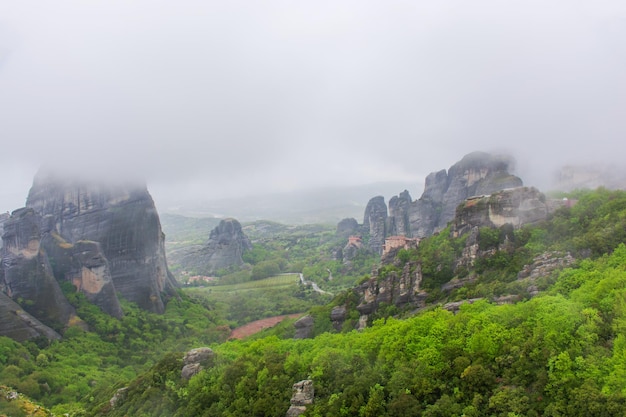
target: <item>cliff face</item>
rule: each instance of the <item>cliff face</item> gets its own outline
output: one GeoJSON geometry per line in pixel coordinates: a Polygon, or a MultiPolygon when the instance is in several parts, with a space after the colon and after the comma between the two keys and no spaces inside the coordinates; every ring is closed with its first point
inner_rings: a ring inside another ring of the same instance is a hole
{"type": "Polygon", "coordinates": [[[377,310],[381,304],[394,305],[397,307],[402,307],[408,304],[422,307],[427,295],[419,288],[422,280],[421,268],[419,264],[408,262],[403,266],[401,274],[393,271],[381,277],[381,269],[375,269],[370,279],[355,289],[361,300],[357,308],[361,316],[361,323],[366,322],[368,316],[377,310]]]}
{"type": "Polygon", "coordinates": [[[495,156],[480,152],[476,152],[465,156],[461,161],[453,165],[447,172],[441,171],[431,174],[426,178],[425,191],[420,199],[412,203],[409,209],[410,237],[426,237],[445,228],[450,221],[454,219],[457,206],[470,196],[489,194],[503,189],[523,186],[521,179],[507,172],[512,161],[505,157],[495,156]]]}
{"type": "Polygon", "coordinates": [[[5,222],[5,232],[3,236],[4,252],[2,261],[3,277],[3,292],[14,300],[20,299],[27,300],[29,313],[39,318],[48,325],[61,330],[75,314],[74,309],[65,298],[57,281],[54,276],[50,261],[41,245],[42,234],[40,229],[41,217],[31,209],[25,208],[14,211],[10,219],[5,222]]]}
{"type": "Polygon", "coordinates": [[[0,336],[6,336],[20,342],[43,336],[49,339],[61,339],[61,336],[55,331],[42,323],[33,316],[25,311],[8,296],[0,291],[0,336]]]}
{"type": "Polygon", "coordinates": [[[409,193],[406,189],[398,196],[392,197],[389,202],[389,217],[387,229],[389,237],[398,235],[405,236],[411,236],[411,229],[409,215],[412,200],[409,193]]]}
{"type": "Polygon", "coordinates": [[[18,335],[17,339],[39,335],[53,337],[58,335],[41,327],[39,321],[58,330],[65,329],[75,317],[75,311],[63,294],[61,283],[70,283],[88,299],[112,316],[121,317],[122,313],[117,293],[147,310],[162,314],[167,296],[173,295],[176,284],[167,267],[164,249],[164,239],[154,204],[144,185],[112,186],[65,180],[39,173],[31,189],[25,208],[15,210],[3,225],[2,265],[0,269],[0,292],[13,301],[19,300],[25,310],[18,314],[15,305],[7,302],[0,303],[0,315],[7,317],[12,313],[12,325],[0,323],[0,335],[9,332],[18,335]]]}
{"type": "Polygon", "coordinates": [[[551,209],[544,195],[532,187],[520,187],[496,192],[492,194],[475,197],[467,200],[458,206],[451,230],[454,235],[461,235],[468,232],[474,228],[485,227],[500,227],[506,224],[511,224],[515,229],[527,224],[532,224],[546,219],[551,209]]]}
{"type": "Polygon", "coordinates": [[[364,215],[363,228],[364,232],[369,234],[369,249],[376,253],[382,253],[382,247],[386,236],[387,218],[388,216],[387,209],[383,196],[378,196],[371,199],[367,204],[364,215]]]}
{"type": "Polygon", "coordinates": [[[522,180],[508,172],[512,160],[503,156],[495,156],[479,151],[465,156],[462,160],[450,167],[448,171],[443,170],[429,174],[426,179],[424,191],[420,199],[412,201],[409,192],[405,190],[399,195],[391,198],[388,211],[382,196],[375,197],[370,200],[364,213],[363,226],[364,233],[369,234],[369,249],[376,253],[382,253],[382,247],[387,237],[399,235],[414,238],[424,238],[443,229],[454,219],[457,206],[471,196],[489,194],[500,190],[522,186],[522,180]]]}
{"type": "Polygon", "coordinates": [[[240,223],[235,219],[223,219],[210,233],[209,239],[205,245],[189,253],[180,260],[180,264],[186,269],[191,270],[197,273],[208,274],[212,274],[221,269],[242,265],[243,261],[242,256],[245,251],[252,249],[252,245],[248,237],[244,234],[240,223]]]}
{"type": "Polygon", "coordinates": [[[134,184],[112,186],[59,179],[43,174],[36,177],[27,200],[27,206],[43,216],[47,234],[56,234],[60,239],[47,239],[47,250],[52,253],[60,252],[54,247],[80,244],[75,250],[85,254],[66,273],[64,278],[75,282],[90,297],[111,300],[117,290],[125,298],[138,304],[141,308],[158,313],[164,312],[164,297],[173,294],[176,283],[167,267],[164,248],[164,239],[155,205],[145,186],[134,184]]]}
{"type": "MultiPolygon", "coordinates": [[[[481,228],[501,228],[512,231],[528,224],[533,224],[546,220],[548,215],[559,205],[546,200],[545,196],[536,189],[529,187],[509,188],[486,195],[471,197],[458,205],[451,226],[451,238],[467,235],[464,248],[452,263],[450,280],[442,285],[440,289],[444,293],[463,286],[477,278],[471,275],[463,278],[454,277],[462,268],[466,273],[474,266],[477,259],[493,255],[495,248],[480,249],[479,240],[481,228]]],[[[421,289],[422,277],[422,260],[404,262],[397,257],[398,250],[392,250],[381,258],[381,266],[372,270],[372,278],[353,289],[359,300],[356,308],[360,315],[359,326],[363,327],[381,306],[389,306],[418,308],[423,306],[428,295],[421,289]],[[397,267],[392,269],[386,268],[390,263],[397,267]]],[[[539,271],[534,275],[543,276],[574,261],[567,256],[550,254],[548,262],[541,258],[530,265],[525,266],[519,277],[520,280],[533,276],[533,271],[539,271]]],[[[425,193],[429,198],[444,195],[439,187],[430,187],[425,193]]],[[[348,305],[344,305],[342,317],[337,320],[336,328],[341,328],[348,305]]],[[[510,241],[506,240],[498,245],[500,250],[505,250],[510,241]]],[[[533,282],[529,282],[528,292],[533,294],[532,288],[533,282]]],[[[434,177],[441,176],[438,172],[434,177]]],[[[479,191],[490,189],[486,187],[479,191]]]]}

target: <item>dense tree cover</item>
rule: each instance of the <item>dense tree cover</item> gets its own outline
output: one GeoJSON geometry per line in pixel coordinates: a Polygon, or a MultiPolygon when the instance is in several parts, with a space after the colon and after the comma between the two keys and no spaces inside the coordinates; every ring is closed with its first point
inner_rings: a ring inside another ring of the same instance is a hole
{"type": "Polygon", "coordinates": [[[63,341],[48,342],[45,338],[19,344],[5,337],[0,337],[0,381],[26,395],[50,407],[57,413],[68,413],[77,415],[99,392],[105,392],[120,383],[132,380],[142,371],[150,367],[166,352],[183,350],[194,345],[202,345],[226,340],[230,333],[230,328],[207,306],[192,300],[183,293],[169,301],[165,314],[161,315],[149,313],[130,303],[122,301],[124,317],[119,320],[105,314],[92,304],[86,301],[81,293],[68,293],[68,298],[76,306],[78,314],[84,321],[83,325],[78,324],[65,331],[63,341]],[[87,325],[91,331],[82,330],[87,325]]]}
{"type": "MultiPolygon", "coordinates": [[[[438,307],[406,320],[388,318],[363,331],[338,334],[325,333],[312,340],[296,340],[268,337],[246,342],[229,342],[215,347],[217,359],[215,364],[185,383],[176,372],[180,364],[174,361],[156,377],[158,366],[141,378],[165,379],[161,393],[171,402],[167,412],[181,416],[282,416],[288,409],[292,383],[309,378],[314,381],[316,396],[305,415],[316,416],[619,416],[626,415],[626,246],[620,245],[612,255],[585,262],[578,268],[564,271],[550,292],[517,304],[498,306],[485,301],[464,305],[456,315],[438,307]]],[[[145,402],[133,397],[118,410],[100,409],[104,415],[159,415],[154,411],[141,408],[145,402]]]]}
{"type": "MultiPolygon", "coordinates": [[[[495,295],[515,289],[514,279],[523,264],[545,250],[569,251],[579,256],[591,256],[574,268],[568,269],[540,285],[547,290],[539,296],[511,305],[495,305],[485,301],[464,305],[457,315],[436,307],[406,320],[384,317],[364,331],[333,334],[328,314],[332,305],[353,305],[354,293],[343,293],[330,305],[312,309],[317,333],[326,332],[311,340],[297,341],[270,336],[247,342],[231,342],[214,347],[218,356],[215,366],[202,372],[186,384],[175,377],[169,384],[177,395],[171,409],[177,415],[283,415],[288,408],[291,384],[305,378],[313,379],[317,398],[305,415],[316,416],[455,416],[626,416],[626,248],[623,244],[626,227],[626,193],[601,190],[579,194],[577,206],[560,209],[544,224],[515,231],[509,228],[479,230],[478,243],[485,254],[468,273],[475,274],[477,280],[456,291],[456,295],[486,294],[495,295]]],[[[380,276],[398,271],[403,262],[420,260],[427,288],[435,292],[439,285],[464,272],[454,263],[465,245],[462,239],[451,239],[447,230],[422,242],[418,251],[400,251],[400,264],[386,266],[379,271],[380,276]]],[[[132,398],[123,410],[109,410],[109,415],[120,415],[133,409],[132,398]]]]}
{"type": "MultiPolygon", "coordinates": [[[[183,296],[170,302],[165,316],[153,316],[124,303],[125,318],[119,321],[108,317],[76,297],[79,314],[95,332],[71,328],[62,342],[31,341],[21,345],[0,337],[0,380],[53,407],[55,412],[73,415],[132,416],[281,416],[288,410],[292,384],[305,378],[314,380],[316,397],[305,416],[626,416],[626,230],[626,192],[601,190],[576,193],[577,205],[557,210],[546,223],[514,231],[510,228],[479,230],[478,243],[484,254],[471,269],[455,264],[468,238],[451,239],[448,230],[423,241],[416,251],[400,251],[397,264],[382,267],[381,274],[397,273],[405,262],[420,262],[425,286],[435,301],[514,293],[525,295],[517,304],[497,305],[484,301],[463,305],[457,315],[435,306],[404,320],[390,316],[398,313],[391,308],[383,311],[371,327],[362,332],[351,331],[358,316],[351,309],[342,333],[334,332],[328,315],[333,305],[356,305],[354,292],[343,292],[330,304],[313,308],[317,338],[308,340],[293,340],[286,324],[252,340],[221,343],[229,331],[219,309],[209,309],[183,296]],[[531,299],[515,279],[521,267],[542,252],[554,250],[571,253],[582,260],[574,267],[536,283],[544,292],[531,299]],[[182,351],[208,343],[217,352],[215,363],[187,382],[180,379],[182,351]],[[452,278],[472,278],[463,286],[443,295],[439,286],[452,278]],[[107,402],[121,386],[129,386],[127,398],[114,409],[107,402]]],[[[270,242],[254,254],[254,264],[279,258],[321,278],[345,274],[330,254],[331,242],[300,235],[291,245],[275,246],[270,242]]]]}

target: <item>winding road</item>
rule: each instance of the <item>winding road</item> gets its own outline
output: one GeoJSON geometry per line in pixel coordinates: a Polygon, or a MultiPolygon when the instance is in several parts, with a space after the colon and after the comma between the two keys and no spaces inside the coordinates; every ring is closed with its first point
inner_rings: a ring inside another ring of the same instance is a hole
{"type": "Polygon", "coordinates": [[[314,291],[315,291],[321,294],[326,294],[328,295],[333,296],[333,294],[329,292],[320,289],[318,285],[314,282],[305,280],[303,274],[301,273],[298,275],[303,286],[311,285],[314,291]]]}

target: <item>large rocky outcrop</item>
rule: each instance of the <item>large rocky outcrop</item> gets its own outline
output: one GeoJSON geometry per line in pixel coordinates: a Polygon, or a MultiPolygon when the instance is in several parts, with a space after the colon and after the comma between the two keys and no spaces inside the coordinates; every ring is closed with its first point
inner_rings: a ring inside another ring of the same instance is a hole
{"type": "Polygon", "coordinates": [[[313,404],[314,398],[314,386],[312,380],[303,380],[294,384],[292,388],[292,397],[290,401],[290,407],[286,413],[286,417],[296,417],[302,414],[306,411],[306,406],[313,404]]]}
{"type": "Polygon", "coordinates": [[[387,219],[388,215],[384,197],[380,196],[376,196],[369,201],[365,209],[363,225],[363,229],[369,236],[369,248],[376,253],[382,253],[382,247],[387,233],[386,228],[387,219]]]}
{"type": "Polygon", "coordinates": [[[453,165],[447,172],[443,170],[429,175],[426,179],[425,189],[420,199],[411,203],[408,213],[411,237],[425,237],[443,229],[454,218],[457,206],[469,197],[488,194],[504,189],[522,186],[522,180],[508,172],[512,163],[510,158],[502,156],[496,156],[480,152],[476,152],[465,156],[462,160],[453,165]]]}
{"type": "MultiPolygon", "coordinates": [[[[119,292],[123,297],[138,304],[141,308],[158,313],[164,312],[166,298],[174,293],[176,283],[167,266],[164,247],[164,239],[155,205],[144,183],[129,183],[113,185],[62,178],[42,171],[36,177],[27,200],[28,206],[44,217],[47,233],[55,233],[69,245],[79,244],[77,250],[84,254],[69,270],[71,277],[62,277],[80,283],[81,289],[90,297],[111,300],[115,292],[119,292]],[[109,274],[115,291],[107,282],[109,274]]],[[[52,238],[46,241],[52,244],[52,238]]]]}
{"type": "MultiPolygon", "coordinates": [[[[526,225],[543,221],[559,205],[547,200],[537,189],[530,187],[506,188],[491,194],[469,198],[457,207],[456,214],[451,223],[451,237],[458,237],[467,234],[464,248],[454,261],[452,269],[453,274],[471,269],[478,258],[491,256],[498,250],[508,250],[514,230],[526,225]],[[500,228],[505,238],[494,247],[481,248],[479,242],[482,228],[500,228]]],[[[399,250],[393,248],[381,258],[382,267],[376,267],[372,273],[372,277],[353,290],[359,301],[356,308],[360,314],[359,328],[365,326],[369,319],[384,305],[393,305],[400,308],[407,306],[418,309],[424,305],[427,294],[419,288],[422,278],[420,261],[403,262],[396,256],[399,250]],[[397,267],[402,267],[402,271],[390,270],[384,266],[392,263],[397,267]]],[[[532,276],[535,270],[544,275],[554,265],[561,267],[568,264],[569,259],[558,259],[552,262],[545,261],[542,257],[532,265],[525,267],[525,275],[520,272],[520,277],[532,276]]],[[[445,293],[477,280],[474,273],[462,278],[456,277],[440,286],[441,291],[445,293]]],[[[347,304],[330,315],[335,329],[341,329],[346,315],[347,304]]],[[[397,238],[387,238],[386,246],[391,243],[397,238]]],[[[452,303],[449,308],[458,308],[459,303],[452,303]]],[[[436,190],[429,189],[429,191],[441,194],[436,190]]],[[[506,302],[504,298],[495,302],[506,302]]]]}
{"type": "MultiPolygon", "coordinates": [[[[421,267],[419,263],[408,262],[403,265],[401,273],[393,271],[385,274],[381,268],[374,268],[371,278],[352,290],[358,295],[359,303],[356,308],[360,315],[359,328],[364,327],[371,315],[378,310],[381,305],[393,305],[399,308],[411,305],[417,308],[423,306],[427,295],[420,287],[422,279],[421,267]]],[[[331,317],[335,329],[340,329],[346,317],[346,306],[340,306],[333,310],[331,317]]]]}
{"type": "Polygon", "coordinates": [[[409,213],[412,201],[409,193],[406,189],[398,196],[392,197],[389,202],[389,214],[387,230],[387,236],[412,236],[409,218],[409,213]]]}
{"type": "Polygon", "coordinates": [[[297,320],[294,324],[296,330],[295,332],[294,339],[305,339],[313,337],[314,320],[311,315],[306,315],[297,320]]]}
{"type": "Polygon", "coordinates": [[[20,309],[7,302],[0,303],[0,315],[12,314],[12,325],[3,319],[0,323],[0,334],[13,331],[18,323],[13,316],[18,317],[30,329],[20,330],[15,338],[44,336],[54,338],[59,335],[39,326],[38,321],[59,331],[74,323],[81,323],[60,287],[69,282],[88,299],[112,316],[121,317],[122,313],[117,294],[137,303],[142,308],[159,313],[163,312],[167,297],[174,294],[176,284],[165,263],[164,238],[153,201],[144,185],[130,184],[108,185],[65,179],[41,171],[36,177],[27,200],[27,207],[16,210],[3,223],[2,263],[0,270],[0,290],[4,296],[21,304],[20,309]]]}
{"type": "Polygon", "coordinates": [[[187,270],[197,273],[210,275],[221,269],[225,269],[235,266],[239,266],[244,263],[242,256],[246,251],[252,249],[252,245],[249,239],[244,233],[240,224],[235,218],[222,219],[219,224],[210,233],[209,239],[206,244],[188,253],[180,259],[179,264],[187,270]]]}
{"type": "Polygon", "coordinates": [[[551,208],[543,194],[533,187],[519,187],[499,191],[489,195],[478,196],[468,199],[458,206],[451,230],[454,235],[461,235],[476,227],[500,227],[508,223],[516,229],[527,224],[531,224],[546,220],[551,208]]]}
{"type": "Polygon", "coordinates": [[[513,161],[508,157],[491,155],[481,152],[475,152],[467,155],[448,169],[432,173],[426,177],[424,191],[420,199],[413,201],[407,189],[399,195],[391,197],[388,211],[383,196],[378,196],[371,199],[366,206],[362,227],[365,235],[369,235],[369,250],[381,254],[385,239],[392,236],[404,236],[412,238],[420,238],[427,237],[443,229],[454,219],[457,206],[469,197],[490,194],[500,190],[522,186],[522,180],[508,172],[513,161]]]}
{"type": "Polygon", "coordinates": [[[41,245],[42,233],[40,227],[42,219],[33,209],[23,208],[13,212],[11,217],[5,222],[3,240],[2,275],[2,291],[13,300],[22,300],[29,313],[53,328],[61,330],[68,324],[75,311],[63,294],[58,282],[54,276],[50,261],[41,245]]]}
{"type": "MultiPolygon", "coordinates": [[[[474,265],[475,260],[479,257],[487,255],[492,249],[485,251],[479,251],[479,243],[480,229],[485,227],[494,228],[501,228],[502,232],[507,235],[527,224],[533,224],[546,220],[549,214],[558,206],[546,199],[545,195],[532,187],[520,187],[498,191],[492,194],[470,198],[458,206],[456,215],[451,225],[451,237],[457,237],[468,234],[461,256],[455,262],[455,268],[463,267],[468,268],[474,265]]],[[[500,245],[500,249],[506,249],[507,240],[500,245]]]]}

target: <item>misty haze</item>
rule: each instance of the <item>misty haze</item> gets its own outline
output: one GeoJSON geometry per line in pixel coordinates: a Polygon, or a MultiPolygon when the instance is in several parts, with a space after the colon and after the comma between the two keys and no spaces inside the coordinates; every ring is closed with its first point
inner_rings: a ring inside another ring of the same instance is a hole
{"type": "Polygon", "coordinates": [[[495,0],[422,2],[400,0],[292,1],[59,0],[46,2],[0,0],[0,415],[90,417],[352,416],[369,417],[441,416],[622,417],[626,415],[626,122],[626,1],[545,1],[501,2],[495,0]]]}
{"type": "Polygon", "coordinates": [[[0,199],[5,211],[21,206],[38,167],[48,165],[78,175],[112,178],[139,177],[146,180],[160,210],[197,200],[208,201],[332,186],[349,186],[398,181],[417,196],[427,174],[453,164],[464,155],[475,150],[510,154],[517,159],[516,172],[529,184],[546,190],[563,165],[622,165],[626,94],[623,76],[626,67],[624,5],[616,1],[506,4],[488,1],[469,4],[392,2],[271,2],[271,6],[246,2],[188,2],[183,6],[162,2],[103,3],[97,5],[68,0],[30,7],[28,2],[2,2],[0,9],[0,123],[2,130],[4,183],[0,199]]]}

